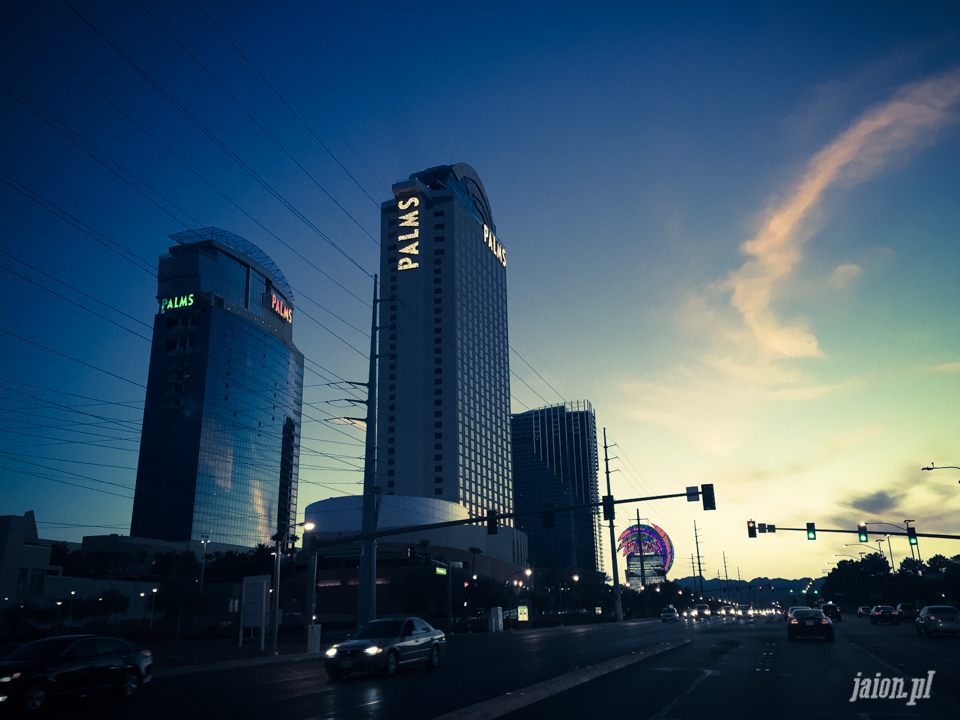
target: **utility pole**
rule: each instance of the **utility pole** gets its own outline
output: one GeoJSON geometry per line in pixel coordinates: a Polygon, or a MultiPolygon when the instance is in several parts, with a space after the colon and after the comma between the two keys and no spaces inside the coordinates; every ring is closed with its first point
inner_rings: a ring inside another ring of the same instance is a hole
{"type": "Polygon", "coordinates": [[[729,577],[727,571],[727,565],[725,555],[725,550],[723,553],[724,570],[724,574],[726,581],[726,591],[729,595],[729,577]]]}
{"type": "Polygon", "coordinates": [[[694,592],[697,588],[697,583],[696,579],[697,575],[696,570],[695,558],[693,553],[691,553],[691,575],[694,580],[694,592]]]}
{"type": "Polygon", "coordinates": [[[738,594],[743,591],[742,590],[742,580],[739,567],[737,568],[738,580],[738,584],[737,588],[738,594]]]}
{"type": "Polygon", "coordinates": [[[645,577],[645,559],[643,545],[643,538],[641,530],[641,525],[639,513],[637,509],[637,525],[638,547],[640,558],[641,586],[641,590],[645,589],[646,582],[645,577]]]}
{"type": "MultiPolygon", "coordinates": [[[[377,443],[376,432],[377,410],[377,394],[376,379],[377,367],[378,309],[378,277],[374,274],[374,286],[367,393],[364,484],[363,489],[362,514],[362,534],[367,535],[376,532],[379,500],[377,477],[377,443]]],[[[377,543],[375,538],[364,541],[360,563],[358,586],[357,627],[376,618],[376,563],[377,543]]]]}
{"type": "Polygon", "coordinates": [[[701,593],[704,591],[701,558],[699,550],[699,540],[697,528],[695,520],[694,523],[695,539],[697,559],[698,573],[700,581],[700,589],[701,593]]]}
{"type": "MultiPolygon", "coordinates": [[[[612,555],[612,564],[614,592],[615,618],[616,622],[622,622],[623,618],[621,598],[621,591],[619,582],[616,538],[613,518],[610,518],[609,523],[610,540],[612,555]]],[[[603,429],[604,445],[604,455],[607,486],[607,494],[612,496],[611,488],[608,449],[606,437],[606,428],[603,429]]]]}

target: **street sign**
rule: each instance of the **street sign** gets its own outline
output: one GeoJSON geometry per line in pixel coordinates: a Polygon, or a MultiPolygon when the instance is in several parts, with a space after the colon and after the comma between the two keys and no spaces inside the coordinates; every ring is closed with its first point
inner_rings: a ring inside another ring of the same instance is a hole
{"type": "Polygon", "coordinates": [[[437,567],[436,566],[435,571],[437,575],[447,575],[447,568],[445,567],[437,567]]]}
{"type": "Polygon", "coordinates": [[[344,548],[328,548],[323,550],[324,557],[358,557],[362,555],[362,548],[358,547],[348,547],[344,548]]]}

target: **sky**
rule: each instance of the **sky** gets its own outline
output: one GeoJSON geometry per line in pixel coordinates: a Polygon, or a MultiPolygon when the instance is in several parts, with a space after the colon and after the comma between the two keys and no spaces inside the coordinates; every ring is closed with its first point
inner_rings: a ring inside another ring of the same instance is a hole
{"type": "MultiPolygon", "coordinates": [[[[673,576],[689,575],[697,528],[704,576],[755,577],[816,577],[843,555],[858,556],[857,536],[784,532],[747,539],[746,522],[854,530],[860,521],[901,525],[909,517],[921,532],[956,532],[960,470],[920,468],[960,464],[960,13],[957,3],[685,3],[682,8],[642,3],[334,3],[324,2],[7,0],[0,2],[0,206],[5,226],[0,245],[0,515],[35,511],[42,537],[78,542],[84,534],[128,533],[156,292],[156,264],[174,232],[213,225],[254,241],[278,264],[296,294],[295,342],[307,358],[299,505],[359,491],[363,434],[335,420],[354,413],[339,382],[366,380],[370,300],[379,257],[379,203],[392,197],[391,184],[427,167],[465,161],[477,170],[488,193],[499,239],[506,248],[513,412],[582,399],[593,403],[599,431],[606,429],[613,495],[619,499],[684,492],[686,485],[715,484],[717,511],[681,499],[618,506],[617,532],[639,517],[666,530],[677,552],[673,576]]],[[[960,554],[957,541],[921,539],[922,556],[960,554]]],[[[890,540],[896,565],[909,553],[905,538],[890,540]]]]}

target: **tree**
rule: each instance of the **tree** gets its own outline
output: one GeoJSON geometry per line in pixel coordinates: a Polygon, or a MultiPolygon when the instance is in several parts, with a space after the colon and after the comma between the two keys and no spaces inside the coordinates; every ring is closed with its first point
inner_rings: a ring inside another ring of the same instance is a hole
{"type": "Polygon", "coordinates": [[[914,576],[920,576],[924,568],[924,564],[916,559],[907,557],[900,563],[900,572],[906,574],[914,576]]]}
{"type": "Polygon", "coordinates": [[[860,563],[861,568],[865,572],[867,576],[874,578],[886,576],[890,574],[890,567],[885,557],[878,553],[872,553],[863,558],[860,563]]]}
{"type": "Polygon", "coordinates": [[[946,571],[950,564],[950,562],[944,555],[937,554],[930,558],[927,563],[927,568],[930,572],[942,574],[946,571]]]}

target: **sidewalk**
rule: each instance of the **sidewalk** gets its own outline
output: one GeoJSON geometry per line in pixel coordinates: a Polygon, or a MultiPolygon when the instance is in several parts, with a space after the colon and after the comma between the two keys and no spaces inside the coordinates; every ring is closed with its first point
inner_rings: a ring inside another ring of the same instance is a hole
{"type": "MultiPolygon", "coordinates": [[[[151,650],[154,660],[153,676],[158,679],[171,677],[288,662],[321,661],[324,657],[323,653],[306,654],[306,639],[299,636],[288,637],[281,636],[276,655],[272,652],[270,638],[266,641],[264,651],[260,651],[259,638],[245,638],[243,648],[239,647],[237,639],[215,639],[147,642],[143,645],[151,650]]],[[[323,650],[330,645],[329,641],[321,646],[323,650]]]]}

